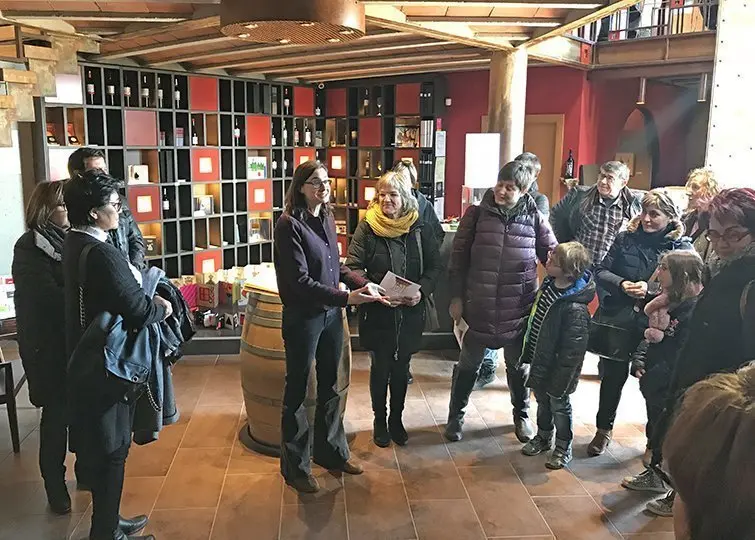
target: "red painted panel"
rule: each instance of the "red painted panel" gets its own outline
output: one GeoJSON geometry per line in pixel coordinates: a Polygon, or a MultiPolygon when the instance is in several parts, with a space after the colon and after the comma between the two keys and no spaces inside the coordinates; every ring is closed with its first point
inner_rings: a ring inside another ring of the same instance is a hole
{"type": "Polygon", "coordinates": [[[218,111],[219,107],[218,88],[218,79],[207,77],[190,76],[189,79],[190,109],[193,111],[218,111]]]}
{"type": "Polygon", "coordinates": [[[326,116],[330,117],[347,116],[347,94],[346,89],[330,89],[326,91],[326,116]]]}
{"type": "Polygon", "coordinates": [[[345,176],[347,172],[346,163],[346,150],[338,148],[327,148],[327,164],[331,177],[341,177],[345,176]],[[340,168],[339,165],[339,160],[340,162],[340,168]]]}
{"type": "Polygon", "coordinates": [[[195,254],[194,263],[194,267],[195,273],[204,273],[205,271],[212,272],[222,269],[222,254],[220,250],[207,250],[195,254]],[[209,267],[205,269],[204,264],[205,261],[212,261],[214,268],[210,269],[209,267]]]}
{"type": "Polygon", "coordinates": [[[248,115],[246,119],[246,142],[248,147],[262,147],[267,148],[271,146],[271,122],[270,117],[266,116],[252,115],[248,115]]]}
{"type": "Polygon", "coordinates": [[[128,200],[129,206],[134,217],[137,222],[143,222],[159,220],[160,216],[161,200],[159,187],[155,186],[148,186],[130,185],[127,190],[128,200]]]}
{"type": "Polygon", "coordinates": [[[273,206],[272,193],[272,180],[256,180],[248,183],[247,190],[248,197],[247,206],[248,211],[252,212],[257,211],[272,211],[273,206]]]}
{"type": "Polygon", "coordinates": [[[360,118],[358,127],[359,145],[361,147],[382,147],[382,118],[378,117],[373,118],[360,118]]]}
{"type": "Polygon", "coordinates": [[[419,96],[421,89],[421,85],[418,83],[413,83],[409,84],[400,84],[396,85],[396,92],[395,111],[396,115],[412,115],[419,114],[419,96]]]}
{"type": "Polygon", "coordinates": [[[580,43],[580,63],[588,65],[591,63],[592,53],[592,45],[585,43],[580,43]]]}
{"type": "Polygon", "coordinates": [[[155,111],[125,110],[125,145],[138,147],[151,146],[157,146],[157,128],[156,115],[155,111]]]}
{"type": "Polygon", "coordinates": [[[206,182],[211,181],[220,181],[219,150],[211,148],[193,148],[191,151],[191,159],[192,181],[206,182]]]}
{"type": "Polygon", "coordinates": [[[359,181],[358,202],[359,208],[366,209],[371,201],[373,200],[375,193],[375,187],[377,183],[377,180],[369,180],[363,179],[359,181]]]}
{"type": "Polygon", "coordinates": [[[411,159],[415,167],[419,168],[419,157],[420,153],[419,150],[405,149],[401,149],[397,148],[394,152],[394,158],[396,161],[402,159],[411,159]]]}
{"type": "Polygon", "coordinates": [[[298,167],[302,163],[309,160],[315,160],[315,149],[311,147],[307,147],[303,148],[294,148],[294,168],[298,167]]]}
{"type": "Polygon", "coordinates": [[[294,99],[294,116],[305,117],[310,117],[314,116],[314,102],[315,100],[314,89],[310,87],[298,87],[294,87],[293,95],[294,99]]]}

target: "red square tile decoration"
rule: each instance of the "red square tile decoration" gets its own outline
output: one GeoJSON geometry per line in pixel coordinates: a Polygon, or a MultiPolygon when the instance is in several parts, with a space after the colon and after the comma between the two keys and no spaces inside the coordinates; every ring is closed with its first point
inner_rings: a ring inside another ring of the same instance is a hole
{"type": "Polygon", "coordinates": [[[588,65],[591,64],[592,48],[590,44],[584,43],[580,43],[580,63],[588,65]]]}
{"type": "Polygon", "coordinates": [[[348,240],[346,236],[340,235],[337,238],[337,242],[339,257],[346,257],[348,252],[348,240]]]}
{"type": "Polygon", "coordinates": [[[125,145],[135,147],[144,147],[157,146],[157,130],[156,115],[155,111],[125,110],[125,145]]]}
{"type": "Polygon", "coordinates": [[[271,122],[270,117],[266,116],[252,115],[248,115],[246,119],[246,127],[247,135],[246,139],[248,147],[256,147],[269,148],[271,145],[271,122]]]}
{"type": "Polygon", "coordinates": [[[190,109],[193,111],[218,111],[219,107],[218,90],[218,79],[207,77],[191,76],[189,79],[190,109]]]}
{"type": "Polygon", "coordinates": [[[137,222],[155,221],[160,219],[161,200],[159,187],[155,186],[134,185],[130,185],[127,189],[128,200],[129,206],[134,217],[137,222]]]}
{"type": "Polygon", "coordinates": [[[346,156],[346,150],[339,148],[327,148],[327,164],[331,177],[341,177],[345,176],[347,171],[346,156]]]}
{"type": "Polygon", "coordinates": [[[303,117],[309,117],[314,116],[314,89],[310,87],[302,87],[296,86],[293,91],[294,99],[293,109],[294,111],[294,116],[303,117]]]}
{"type": "Polygon", "coordinates": [[[413,83],[409,84],[400,84],[396,85],[396,90],[395,111],[396,115],[414,115],[419,114],[419,96],[421,89],[421,85],[418,83],[413,83]]]}
{"type": "Polygon", "coordinates": [[[193,148],[191,151],[191,180],[201,182],[216,181],[220,181],[219,156],[219,150],[211,148],[193,148]]]}
{"type": "Polygon", "coordinates": [[[250,182],[247,185],[247,210],[251,212],[268,211],[272,210],[272,180],[259,180],[250,182]]]}
{"type": "Polygon", "coordinates": [[[220,250],[206,250],[195,254],[194,259],[194,269],[195,273],[204,273],[213,272],[222,269],[222,255],[220,250]]]}
{"type": "Polygon", "coordinates": [[[397,148],[394,152],[394,158],[396,161],[402,159],[411,159],[415,167],[419,169],[419,150],[407,149],[403,149],[397,148]]]}
{"type": "Polygon", "coordinates": [[[373,118],[363,118],[359,119],[359,134],[359,147],[382,147],[382,118],[378,117],[373,118]]]}
{"type": "Polygon", "coordinates": [[[330,117],[347,116],[347,98],[346,89],[330,89],[326,91],[326,116],[330,117]]]}
{"type": "Polygon", "coordinates": [[[315,160],[315,149],[311,147],[307,147],[303,148],[294,148],[294,168],[298,167],[300,164],[309,160],[315,160]]]}

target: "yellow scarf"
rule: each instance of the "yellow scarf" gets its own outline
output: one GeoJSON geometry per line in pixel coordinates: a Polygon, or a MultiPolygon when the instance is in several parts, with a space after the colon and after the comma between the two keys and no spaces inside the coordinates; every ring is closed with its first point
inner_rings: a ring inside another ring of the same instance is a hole
{"type": "Polygon", "coordinates": [[[418,218],[418,210],[413,210],[407,214],[399,218],[390,218],[384,215],[379,204],[372,203],[368,208],[365,219],[376,235],[382,237],[395,238],[408,233],[411,227],[418,218]]]}

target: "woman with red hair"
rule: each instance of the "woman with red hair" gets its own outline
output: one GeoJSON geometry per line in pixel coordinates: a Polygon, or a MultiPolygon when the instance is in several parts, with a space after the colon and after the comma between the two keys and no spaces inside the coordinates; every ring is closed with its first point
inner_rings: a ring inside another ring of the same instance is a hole
{"type": "MultiPolygon", "coordinates": [[[[664,422],[660,420],[652,445],[654,452],[651,466],[659,469],[662,457],[659,450],[665,438],[668,421],[686,390],[696,383],[716,373],[733,372],[745,364],[755,360],[755,189],[749,188],[725,189],[711,200],[709,207],[710,220],[707,236],[715,253],[707,268],[707,283],[698,301],[689,324],[689,337],[681,349],[668,396],[664,422]]],[[[648,503],[648,510],[659,515],[671,515],[673,491],[665,498],[648,503]]]]}

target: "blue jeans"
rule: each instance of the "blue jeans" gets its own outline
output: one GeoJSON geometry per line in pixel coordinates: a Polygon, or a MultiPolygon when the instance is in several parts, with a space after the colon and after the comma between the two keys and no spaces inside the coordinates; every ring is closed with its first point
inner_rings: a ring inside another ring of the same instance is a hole
{"type": "Polygon", "coordinates": [[[493,372],[495,372],[498,366],[498,350],[494,349],[485,349],[485,351],[481,367],[484,369],[487,369],[493,372]]]}
{"type": "Polygon", "coordinates": [[[561,449],[568,452],[571,451],[573,436],[573,427],[572,408],[569,395],[567,394],[561,398],[557,398],[550,396],[543,391],[535,391],[536,399],[538,404],[537,417],[538,433],[547,440],[550,440],[555,426],[556,436],[556,446],[561,449]]]}

